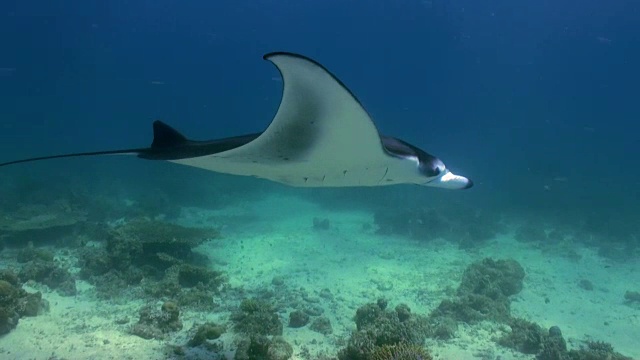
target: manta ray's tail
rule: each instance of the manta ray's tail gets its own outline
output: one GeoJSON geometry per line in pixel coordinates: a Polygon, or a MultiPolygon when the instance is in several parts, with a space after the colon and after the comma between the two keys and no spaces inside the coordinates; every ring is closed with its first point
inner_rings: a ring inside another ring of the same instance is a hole
{"type": "Polygon", "coordinates": [[[73,153],[52,155],[28,158],[16,160],[0,163],[0,167],[16,164],[44,160],[64,158],[105,155],[138,155],[139,157],[143,157],[153,159],[153,157],[146,157],[142,154],[153,153],[155,149],[160,149],[170,145],[176,135],[180,136],[185,141],[187,140],[176,131],[159,121],[155,121],[154,124],[154,141],[151,148],[141,148],[127,149],[111,150],[73,153]],[[167,128],[175,134],[168,134],[167,128]],[[157,136],[159,132],[162,136],[157,136]],[[157,128],[163,128],[160,130],[157,128]],[[156,140],[158,141],[156,145],[156,140]]]}

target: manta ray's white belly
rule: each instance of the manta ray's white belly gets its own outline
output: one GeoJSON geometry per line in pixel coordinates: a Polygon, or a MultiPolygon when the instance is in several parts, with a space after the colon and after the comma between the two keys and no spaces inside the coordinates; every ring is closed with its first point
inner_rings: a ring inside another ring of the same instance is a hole
{"type": "Polygon", "coordinates": [[[415,162],[389,157],[385,163],[354,164],[340,164],[339,161],[325,162],[292,161],[288,162],[277,161],[259,162],[250,159],[228,158],[217,155],[209,155],[207,156],[177,160],[171,162],[217,172],[266,179],[291,186],[304,187],[344,187],[367,186],[381,186],[402,183],[420,183],[420,178],[417,173],[415,162]]]}

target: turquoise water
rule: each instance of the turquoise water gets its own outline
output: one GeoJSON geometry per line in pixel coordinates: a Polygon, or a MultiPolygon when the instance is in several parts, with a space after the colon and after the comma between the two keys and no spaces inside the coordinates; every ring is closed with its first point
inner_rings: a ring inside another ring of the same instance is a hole
{"type": "Polygon", "coordinates": [[[204,140],[263,131],[277,110],[283,84],[276,69],[260,58],[270,51],[291,51],[307,55],[327,67],[358,97],[382,133],[398,137],[441,158],[451,170],[474,180],[472,190],[452,191],[407,185],[365,188],[306,189],[125,156],[62,159],[0,167],[0,357],[10,359],[111,359],[120,358],[285,359],[389,359],[405,350],[409,359],[425,358],[420,349],[437,359],[583,359],[589,350],[595,358],[640,358],[638,222],[637,107],[633,98],[638,80],[638,8],[630,2],[536,3],[443,1],[269,2],[87,2],[63,5],[35,1],[2,5],[0,29],[0,162],[62,153],[145,147],[152,141],[151,123],[160,118],[193,139],[204,140]]]}

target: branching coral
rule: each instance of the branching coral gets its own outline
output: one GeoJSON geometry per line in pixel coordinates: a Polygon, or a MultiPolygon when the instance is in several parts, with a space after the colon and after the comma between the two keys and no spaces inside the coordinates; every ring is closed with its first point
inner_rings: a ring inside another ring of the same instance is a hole
{"type": "Polygon", "coordinates": [[[368,304],[358,309],[354,318],[358,330],[352,334],[346,347],[339,352],[338,356],[339,360],[371,360],[377,350],[382,354],[395,349],[399,351],[405,349],[411,345],[421,345],[428,333],[428,326],[427,319],[423,316],[412,314],[408,306],[401,304],[393,310],[386,310],[386,302],[380,301],[375,304],[368,304]]]}
{"type": "Polygon", "coordinates": [[[396,345],[387,345],[376,348],[371,357],[372,360],[431,360],[432,358],[430,354],[421,346],[416,344],[409,344],[404,342],[396,345]]]}

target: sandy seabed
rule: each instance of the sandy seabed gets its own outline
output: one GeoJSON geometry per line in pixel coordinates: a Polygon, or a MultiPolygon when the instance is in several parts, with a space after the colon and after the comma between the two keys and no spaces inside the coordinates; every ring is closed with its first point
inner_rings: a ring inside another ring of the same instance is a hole
{"type": "MultiPolygon", "coordinates": [[[[210,241],[195,250],[210,257],[213,266],[227,274],[231,286],[252,290],[271,286],[274,276],[282,277],[289,289],[303,288],[313,295],[328,288],[335,298],[330,302],[318,302],[333,325],[333,334],[324,336],[305,327],[296,329],[285,327],[283,337],[294,346],[294,359],[305,359],[337,354],[339,339],[345,339],[355,327],[353,317],[357,308],[385,297],[391,305],[406,303],[414,313],[428,314],[459,284],[463,270],[471,263],[486,257],[497,259],[512,258],[519,262],[526,271],[523,291],[513,297],[512,314],[540,324],[543,328],[559,325],[570,347],[578,347],[583,339],[592,339],[611,343],[617,352],[640,359],[640,310],[624,303],[623,293],[640,283],[640,260],[615,265],[588,248],[576,248],[579,259],[571,259],[551,249],[517,242],[509,232],[470,251],[443,240],[424,242],[376,234],[371,212],[331,211],[298,198],[274,196],[215,211],[192,208],[184,209],[181,224],[194,226],[223,225],[223,238],[210,241]],[[327,218],[331,224],[329,230],[313,230],[313,218],[327,218]],[[581,279],[589,279],[595,286],[591,292],[577,286],[581,279]]],[[[30,283],[24,286],[29,291],[41,291],[50,304],[50,311],[40,316],[21,319],[16,329],[0,338],[0,359],[167,359],[167,344],[185,344],[191,325],[205,321],[226,322],[230,313],[185,311],[182,315],[184,329],[165,340],[146,340],[128,333],[129,324],[117,324],[116,319],[126,317],[136,321],[142,302],[99,301],[94,298],[92,285],[78,280],[78,296],[62,297],[41,285],[30,283]]],[[[428,340],[426,344],[435,359],[534,359],[533,355],[524,355],[499,346],[493,340],[505,331],[504,325],[485,322],[473,326],[461,325],[453,340],[443,341],[428,340]]],[[[231,335],[227,333],[218,340],[231,350],[231,335]]],[[[208,358],[194,351],[182,358],[208,358]]],[[[282,319],[285,324],[289,314],[282,313],[282,319]]]]}

